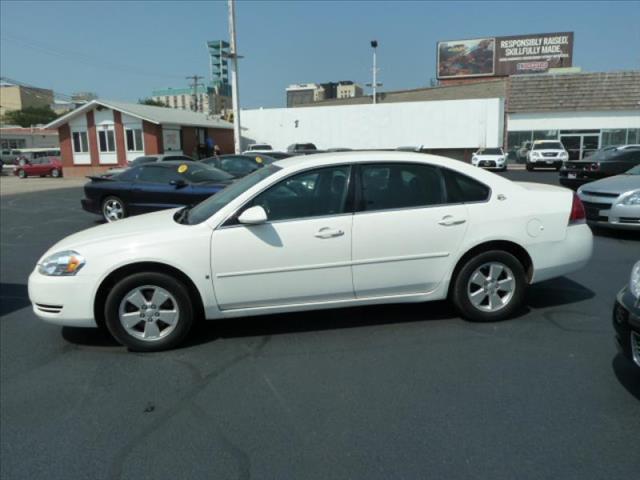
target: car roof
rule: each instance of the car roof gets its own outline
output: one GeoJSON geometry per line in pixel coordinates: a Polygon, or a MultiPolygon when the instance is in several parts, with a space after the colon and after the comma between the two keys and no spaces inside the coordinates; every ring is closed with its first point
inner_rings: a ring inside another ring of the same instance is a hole
{"type": "Polygon", "coordinates": [[[159,168],[169,168],[185,164],[185,162],[188,162],[189,166],[191,166],[195,163],[201,163],[199,162],[193,162],[175,160],[169,160],[171,161],[155,162],[145,163],[139,166],[159,168]]]}

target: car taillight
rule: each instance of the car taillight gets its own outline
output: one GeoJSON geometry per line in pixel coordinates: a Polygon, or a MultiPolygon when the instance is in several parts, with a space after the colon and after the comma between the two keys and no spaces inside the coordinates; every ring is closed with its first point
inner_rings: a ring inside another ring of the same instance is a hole
{"type": "Polygon", "coordinates": [[[593,163],[586,167],[586,169],[589,171],[598,171],[599,169],[599,164],[597,163],[593,163]]]}
{"type": "Polygon", "coordinates": [[[569,219],[569,225],[575,224],[584,223],[586,219],[586,215],[583,203],[582,202],[576,193],[573,193],[573,198],[571,211],[569,219]]]}

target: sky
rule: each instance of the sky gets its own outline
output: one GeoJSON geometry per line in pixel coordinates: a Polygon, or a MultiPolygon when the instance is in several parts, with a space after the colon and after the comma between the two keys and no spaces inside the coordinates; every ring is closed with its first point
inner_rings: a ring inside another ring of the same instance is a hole
{"type": "MultiPolygon", "coordinates": [[[[575,37],[573,65],[588,71],[640,70],[640,1],[606,2],[481,2],[325,1],[239,1],[236,7],[238,51],[242,57],[239,68],[241,108],[280,107],[285,106],[285,89],[289,84],[349,80],[364,84],[371,81],[371,39],[378,39],[378,81],[383,83],[382,92],[428,86],[435,73],[436,41],[519,34],[574,31],[575,37]]],[[[133,101],[150,96],[153,89],[187,87],[186,77],[196,74],[208,77],[207,40],[229,39],[227,1],[103,1],[37,2],[0,0],[0,76],[67,94],[78,91],[91,91],[106,99],[133,101]]]]}

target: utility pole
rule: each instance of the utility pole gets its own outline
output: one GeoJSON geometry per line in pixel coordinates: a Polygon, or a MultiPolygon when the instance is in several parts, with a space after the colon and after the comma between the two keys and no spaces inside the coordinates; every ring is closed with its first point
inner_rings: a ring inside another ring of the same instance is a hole
{"type": "Polygon", "coordinates": [[[377,40],[371,40],[370,44],[373,50],[373,65],[372,72],[373,76],[372,83],[366,86],[371,86],[373,90],[372,94],[373,98],[373,104],[377,104],[377,87],[383,84],[377,82],[377,71],[378,71],[377,67],[376,50],[378,46],[377,40]]]}
{"type": "Polygon", "coordinates": [[[198,107],[197,90],[198,86],[203,84],[197,82],[204,77],[197,75],[192,76],[187,76],[186,79],[194,81],[191,83],[192,91],[192,98],[191,107],[192,111],[198,111],[198,107]]]}
{"type": "Polygon", "coordinates": [[[241,153],[241,139],[240,116],[239,99],[238,76],[238,58],[242,58],[237,53],[237,48],[235,24],[235,0],[228,0],[229,18],[230,51],[228,57],[231,61],[231,76],[232,98],[233,117],[234,127],[234,134],[235,154],[241,153]]]}

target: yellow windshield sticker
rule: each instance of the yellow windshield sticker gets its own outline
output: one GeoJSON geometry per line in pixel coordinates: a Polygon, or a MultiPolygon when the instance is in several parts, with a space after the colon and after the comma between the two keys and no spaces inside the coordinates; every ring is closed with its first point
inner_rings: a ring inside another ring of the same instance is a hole
{"type": "Polygon", "coordinates": [[[178,173],[184,173],[188,170],[188,166],[185,164],[183,164],[178,167],[178,173]]]}
{"type": "Polygon", "coordinates": [[[257,156],[256,155],[255,160],[258,163],[263,163],[263,159],[261,157],[257,156]]]}

